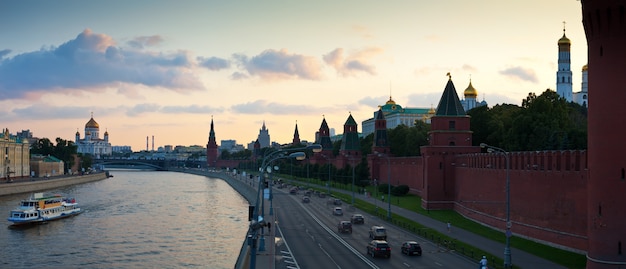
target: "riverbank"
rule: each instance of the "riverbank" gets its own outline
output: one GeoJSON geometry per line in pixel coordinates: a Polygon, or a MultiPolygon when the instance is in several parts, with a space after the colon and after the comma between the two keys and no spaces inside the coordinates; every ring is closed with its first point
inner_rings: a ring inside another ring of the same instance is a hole
{"type": "Polygon", "coordinates": [[[55,177],[46,179],[42,178],[33,179],[29,178],[21,179],[16,179],[12,182],[8,183],[0,181],[0,196],[14,194],[38,192],[72,185],[79,184],[106,179],[108,176],[108,172],[99,172],[101,173],[96,173],[84,175],[55,177]]]}

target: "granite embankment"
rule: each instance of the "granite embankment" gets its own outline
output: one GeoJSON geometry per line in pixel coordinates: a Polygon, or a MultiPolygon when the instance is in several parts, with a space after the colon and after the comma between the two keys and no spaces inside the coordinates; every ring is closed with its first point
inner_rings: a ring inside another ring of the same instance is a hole
{"type": "Polygon", "coordinates": [[[246,199],[251,205],[255,204],[258,196],[258,193],[255,187],[251,185],[252,180],[246,180],[241,178],[241,175],[232,175],[232,173],[224,172],[212,172],[204,170],[190,169],[175,169],[170,168],[169,171],[186,173],[199,175],[216,178],[220,178],[226,182],[236,191],[246,199]]]}
{"type": "Polygon", "coordinates": [[[105,179],[109,176],[107,172],[100,172],[91,174],[75,176],[67,176],[48,178],[50,179],[38,178],[35,179],[27,178],[22,179],[18,178],[13,180],[13,182],[7,183],[4,181],[0,181],[0,196],[14,194],[38,192],[72,185],[79,184],[105,179]]]}

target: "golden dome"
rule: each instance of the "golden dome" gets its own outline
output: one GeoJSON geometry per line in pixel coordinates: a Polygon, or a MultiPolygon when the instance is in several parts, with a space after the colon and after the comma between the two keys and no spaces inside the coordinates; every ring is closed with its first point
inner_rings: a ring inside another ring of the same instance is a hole
{"type": "Polygon", "coordinates": [[[468,97],[477,97],[477,90],[472,86],[471,79],[470,82],[468,86],[465,90],[464,92],[464,96],[467,98],[468,97]]]}
{"type": "Polygon", "coordinates": [[[395,102],[395,101],[392,100],[391,95],[389,99],[386,103],[386,104],[393,105],[397,104],[395,102]]]}
{"type": "Polygon", "coordinates": [[[558,44],[559,45],[571,45],[570,39],[566,37],[565,32],[562,37],[562,38],[559,39],[558,44]]]}
{"type": "Polygon", "coordinates": [[[99,128],[99,124],[93,119],[93,117],[86,123],[85,128],[99,128]]]}
{"type": "Polygon", "coordinates": [[[429,115],[433,115],[437,112],[436,111],[431,105],[431,107],[428,112],[429,115]]]}
{"type": "Polygon", "coordinates": [[[583,73],[584,71],[588,71],[588,66],[586,63],[582,68],[583,73]]]}

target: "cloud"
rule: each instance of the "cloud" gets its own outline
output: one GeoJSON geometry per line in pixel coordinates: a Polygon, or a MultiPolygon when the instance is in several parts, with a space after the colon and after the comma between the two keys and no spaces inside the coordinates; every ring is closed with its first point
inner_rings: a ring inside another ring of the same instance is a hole
{"type": "Polygon", "coordinates": [[[384,96],[372,97],[368,96],[363,98],[358,101],[359,104],[367,106],[376,108],[381,105],[384,105],[387,100],[386,98],[388,97],[384,96]]]}
{"type": "Polygon", "coordinates": [[[236,72],[232,73],[231,76],[230,76],[232,80],[244,80],[249,78],[249,76],[244,73],[240,72],[236,72]]]}
{"type": "Polygon", "coordinates": [[[166,106],[159,110],[161,111],[161,112],[169,114],[204,114],[218,112],[223,112],[223,108],[215,108],[208,106],[189,105],[191,106],[166,106]]]}
{"type": "Polygon", "coordinates": [[[317,114],[323,113],[324,111],[328,112],[327,108],[319,108],[310,106],[302,105],[289,105],[278,103],[272,102],[268,102],[264,100],[257,100],[257,101],[234,105],[230,109],[237,113],[248,114],[266,114],[283,115],[288,114],[301,115],[314,113],[317,114]]]}
{"type": "MultiPolygon", "coordinates": [[[[132,84],[139,84],[154,87],[160,87],[179,92],[198,90],[204,88],[198,78],[190,72],[189,68],[193,65],[185,51],[169,53],[150,52],[125,48],[116,46],[116,42],[110,37],[106,35],[93,33],[90,29],[86,29],[75,38],[57,47],[43,48],[38,51],[24,53],[0,61],[0,100],[23,98],[39,98],[43,93],[60,91],[69,92],[92,91],[99,86],[103,86],[121,82],[132,84]]],[[[148,39],[143,43],[150,43],[155,42],[148,39]]]]}
{"type": "Polygon", "coordinates": [[[247,71],[250,76],[257,76],[263,79],[270,80],[297,79],[317,80],[321,78],[321,63],[314,57],[295,54],[290,54],[286,49],[276,50],[269,49],[264,51],[258,55],[250,58],[244,55],[236,54],[232,56],[236,60],[239,67],[247,71]]]}
{"type": "Polygon", "coordinates": [[[213,71],[218,71],[222,69],[225,69],[230,67],[230,63],[228,60],[215,57],[206,58],[202,57],[198,57],[197,60],[199,65],[213,71]]]}
{"type": "Polygon", "coordinates": [[[20,120],[18,121],[39,120],[54,120],[77,119],[84,119],[85,117],[89,117],[89,113],[93,111],[98,111],[99,116],[117,113],[120,108],[118,107],[99,107],[87,106],[89,107],[81,106],[52,106],[42,103],[43,104],[32,105],[24,107],[14,108],[3,112],[3,119],[7,121],[20,120]]]}
{"type": "Polygon", "coordinates": [[[520,80],[525,81],[536,83],[539,81],[535,73],[532,69],[527,69],[517,66],[519,67],[511,67],[500,71],[499,73],[505,76],[516,79],[520,80]]]}
{"type": "Polygon", "coordinates": [[[12,52],[10,51],[12,50],[6,49],[2,50],[0,50],[0,60],[2,60],[2,58],[12,52]]]}
{"type": "Polygon", "coordinates": [[[194,105],[184,106],[162,106],[158,104],[150,103],[145,103],[143,104],[139,104],[129,108],[127,108],[126,114],[129,116],[135,116],[146,113],[152,113],[175,114],[204,114],[218,112],[222,112],[225,110],[222,108],[216,107],[194,105]]]}
{"type": "Polygon", "coordinates": [[[348,55],[344,55],[344,48],[338,48],[322,56],[325,63],[335,68],[339,74],[345,77],[354,76],[364,73],[371,75],[376,75],[375,67],[369,63],[373,57],[383,52],[383,50],[379,48],[369,48],[359,51],[355,51],[348,55]]]}
{"type": "Polygon", "coordinates": [[[128,41],[127,44],[133,48],[142,49],[147,46],[154,46],[163,42],[163,38],[161,36],[157,35],[152,35],[154,36],[143,36],[137,37],[132,40],[128,41]]]}

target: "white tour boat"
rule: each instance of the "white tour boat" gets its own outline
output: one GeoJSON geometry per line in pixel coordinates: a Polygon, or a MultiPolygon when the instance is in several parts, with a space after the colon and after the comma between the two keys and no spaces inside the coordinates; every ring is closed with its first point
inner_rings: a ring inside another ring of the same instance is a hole
{"type": "Polygon", "coordinates": [[[72,216],[79,214],[82,212],[76,201],[72,198],[70,199],[58,194],[50,195],[45,195],[42,193],[35,193],[28,199],[22,200],[18,209],[11,210],[8,220],[9,221],[13,222],[13,225],[17,225],[44,222],[72,216]]]}

